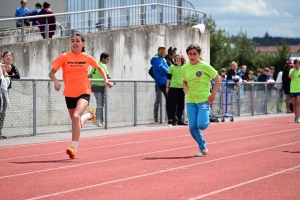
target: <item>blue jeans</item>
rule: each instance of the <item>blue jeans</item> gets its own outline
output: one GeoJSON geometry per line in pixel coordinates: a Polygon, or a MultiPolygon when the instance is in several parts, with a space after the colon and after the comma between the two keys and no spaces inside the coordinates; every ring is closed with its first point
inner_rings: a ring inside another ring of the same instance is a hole
{"type": "Polygon", "coordinates": [[[205,130],[208,126],[210,123],[209,118],[210,110],[210,106],[206,103],[208,102],[204,102],[202,103],[197,103],[199,104],[192,103],[188,103],[186,104],[187,110],[189,129],[191,134],[195,141],[198,143],[199,149],[205,149],[206,147],[206,143],[204,138],[200,130],[205,130]]]}

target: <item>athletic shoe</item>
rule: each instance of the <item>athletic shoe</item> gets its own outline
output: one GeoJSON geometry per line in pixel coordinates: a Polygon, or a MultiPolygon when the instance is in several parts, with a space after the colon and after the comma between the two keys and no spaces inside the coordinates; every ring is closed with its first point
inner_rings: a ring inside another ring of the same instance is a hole
{"type": "Polygon", "coordinates": [[[208,151],[208,150],[206,147],[205,149],[201,149],[200,151],[195,154],[195,157],[201,157],[205,155],[207,155],[208,151]]]}
{"type": "Polygon", "coordinates": [[[184,126],[188,125],[188,124],[180,120],[180,121],[177,122],[178,125],[183,125],[184,126]]]}
{"type": "Polygon", "coordinates": [[[74,159],[76,155],[76,148],[73,146],[72,146],[66,150],[66,152],[72,160],[73,159],[74,159]]]}
{"type": "Polygon", "coordinates": [[[172,126],[177,126],[177,125],[176,121],[173,121],[172,124],[172,126]]]}
{"type": "Polygon", "coordinates": [[[158,118],[154,118],[154,122],[159,122],[158,118]]]}
{"type": "Polygon", "coordinates": [[[297,123],[297,117],[295,117],[294,122],[297,123]]]}
{"type": "Polygon", "coordinates": [[[297,118],[298,119],[294,122],[299,123],[300,123],[300,118],[297,118]]]}
{"type": "Polygon", "coordinates": [[[7,137],[1,134],[0,135],[0,139],[7,139],[7,137]]]}
{"type": "Polygon", "coordinates": [[[93,122],[96,121],[96,117],[95,112],[93,108],[91,108],[87,111],[93,115],[92,118],[88,119],[93,122]]]}
{"type": "Polygon", "coordinates": [[[102,127],[103,125],[100,121],[96,120],[93,122],[92,123],[98,127],[102,127]]]}

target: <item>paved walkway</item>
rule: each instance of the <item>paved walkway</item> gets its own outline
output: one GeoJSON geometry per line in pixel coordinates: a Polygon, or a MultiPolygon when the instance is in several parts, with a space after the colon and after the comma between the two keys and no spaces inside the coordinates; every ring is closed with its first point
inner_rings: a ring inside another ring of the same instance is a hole
{"type": "MultiPolygon", "coordinates": [[[[92,130],[86,130],[81,132],[81,138],[110,135],[119,134],[124,134],[128,133],[137,132],[151,131],[172,128],[165,124],[160,124],[156,123],[156,124],[143,125],[114,128],[105,129],[101,128],[92,130]]],[[[0,147],[16,145],[20,145],[36,143],[53,141],[68,140],[71,138],[71,132],[65,132],[61,133],[41,134],[35,136],[21,137],[12,137],[8,139],[0,139],[0,147]]],[[[257,119],[262,119],[273,117],[278,117],[287,116],[287,114],[271,114],[267,115],[247,116],[238,117],[234,117],[234,121],[248,120],[257,119]]],[[[229,118],[227,118],[224,123],[235,123],[229,121],[229,118]]],[[[210,125],[219,124],[217,123],[213,123],[210,125]]],[[[290,114],[292,119],[294,115],[290,114]]],[[[222,121],[218,123],[223,123],[222,121]]]]}

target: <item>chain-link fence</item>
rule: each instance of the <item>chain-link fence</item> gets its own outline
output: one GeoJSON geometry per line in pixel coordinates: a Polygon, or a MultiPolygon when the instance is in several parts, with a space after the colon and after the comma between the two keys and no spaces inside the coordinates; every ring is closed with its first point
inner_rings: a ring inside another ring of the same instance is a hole
{"type": "MultiPolygon", "coordinates": [[[[9,100],[11,108],[0,112],[3,124],[2,134],[6,136],[34,135],[39,134],[64,132],[72,130],[72,124],[66,106],[65,99],[62,93],[63,89],[63,83],[60,92],[55,91],[53,84],[49,79],[35,79],[25,78],[18,80],[12,80],[12,87],[9,91],[9,100]]],[[[156,95],[155,85],[155,81],[129,80],[111,80],[117,84],[111,89],[105,88],[104,102],[103,106],[97,106],[95,94],[91,95],[89,108],[103,109],[103,128],[107,128],[125,126],[133,126],[141,124],[149,124],[154,123],[154,106],[157,96],[159,105],[158,117],[160,122],[164,123],[167,121],[165,109],[165,100],[161,92],[156,95]]],[[[235,84],[233,83],[222,83],[220,84],[216,99],[212,106],[212,115],[223,117],[227,114],[234,117],[239,116],[286,112],[285,97],[280,87],[274,87],[274,84],[250,82],[252,83],[235,84]]],[[[84,125],[83,130],[94,129],[100,129],[91,122],[88,122],[84,125]]],[[[92,82],[102,80],[94,80],[93,78],[92,82]]]]}
{"type": "MultiPolygon", "coordinates": [[[[9,91],[9,95],[10,109],[1,110],[1,120],[4,124],[1,133],[6,136],[25,136],[46,133],[55,133],[68,131],[72,131],[72,124],[66,106],[65,99],[62,93],[64,89],[63,84],[59,92],[55,91],[53,84],[49,79],[38,79],[26,78],[12,81],[12,87],[9,91]]],[[[103,109],[103,122],[104,128],[112,127],[129,126],[154,123],[154,105],[156,96],[155,85],[154,81],[115,80],[111,80],[117,83],[112,89],[105,88],[104,106],[97,106],[95,94],[91,94],[89,108],[103,109]]],[[[84,125],[83,130],[94,129],[100,129],[89,121],[84,125]]],[[[159,101],[164,107],[165,102],[160,99],[159,101]]],[[[160,112],[161,119],[165,113],[160,112]]],[[[102,81],[100,80],[90,80],[93,82],[102,81]]]]}
{"type": "Polygon", "coordinates": [[[286,101],[285,96],[281,88],[281,84],[276,84],[260,82],[247,82],[238,84],[231,82],[221,82],[218,91],[216,99],[212,106],[212,115],[218,117],[223,118],[239,116],[255,115],[264,114],[270,114],[275,113],[286,112],[286,101]]]}

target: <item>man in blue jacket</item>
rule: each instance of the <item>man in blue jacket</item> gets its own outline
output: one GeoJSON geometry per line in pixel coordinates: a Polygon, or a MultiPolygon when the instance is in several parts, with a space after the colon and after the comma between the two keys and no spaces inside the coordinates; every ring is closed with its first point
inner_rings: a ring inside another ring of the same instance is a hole
{"type": "Polygon", "coordinates": [[[170,116],[170,103],[167,96],[166,91],[166,84],[168,76],[168,72],[169,66],[168,66],[164,57],[167,55],[166,48],[165,46],[159,46],[157,55],[152,58],[150,62],[151,63],[154,77],[157,84],[162,93],[163,93],[166,100],[166,107],[168,118],[168,122],[169,124],[172,123],[169,116],[170,116]]]}

